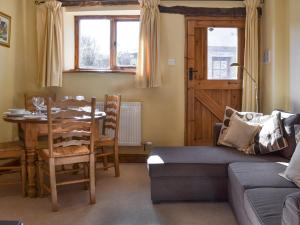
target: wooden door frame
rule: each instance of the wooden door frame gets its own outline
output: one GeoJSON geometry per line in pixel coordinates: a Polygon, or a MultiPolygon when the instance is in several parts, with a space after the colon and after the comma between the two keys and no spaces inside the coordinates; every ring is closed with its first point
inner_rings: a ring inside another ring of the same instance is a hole
{"type": "MultiPolygon", "coordinates": [[[[188,141],[188,94],[187,90],[188,86],[188,22],[189,20],[210,21],[218,21],[218,22],[226,20],[227,21],[229,20],[239,22],[243,25],[237,27],[244,28],[245,28],[245,17],[217,17],[197,16],[185,16],[185,46],[184,67],[184,82],[185,90],[184,88],[185,100],[185,117],[184,128],[185,126],[184,133],[184,145],[187,145],[188,141]]],[[[242,60],[242,65],[244,60],[243,56],[239,56],[242,60]]],[[[238,54],[244,54],[244,50],[242,52],[238,54]]],[[[238,25],[236,22],[234,25],[238,25]]],[[[241,40],[239,38],[239,44],[241,40]]],[[[242,75],[237,75],[240,76],[242,75]]]]}

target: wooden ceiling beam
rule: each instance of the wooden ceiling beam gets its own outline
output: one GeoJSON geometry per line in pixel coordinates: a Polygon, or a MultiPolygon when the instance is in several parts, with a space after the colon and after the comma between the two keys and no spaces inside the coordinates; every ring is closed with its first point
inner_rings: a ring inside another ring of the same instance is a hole
{"type": "MultiPolygon", "coordinates": [[[[245,17],[246,15],[246,8],[241,7],[227,8],[216,8],[196,7],[176,6],[169,7],[163,6],[160,5],[159,8],[161,13],[180,14],[182,14],[186,16],[203,16],[222,17],[226,16],[241,17],[245,17]]],[[[262,10],[259,6],[259,8],[257,8],[259,16],[260,15],[262,15],[262,10]]]]}

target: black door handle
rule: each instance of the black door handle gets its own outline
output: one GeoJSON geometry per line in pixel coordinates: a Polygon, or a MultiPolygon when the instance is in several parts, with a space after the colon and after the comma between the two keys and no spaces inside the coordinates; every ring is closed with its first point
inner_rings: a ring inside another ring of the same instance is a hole
{"type": "Polygon", "coordinates": [[[192,67],[190,67],[188,72],[188,76],[190,81],[193,80],[193,76],[194,78],[193,74],[199,71],[195,70],[194,71],[192,67]]]}

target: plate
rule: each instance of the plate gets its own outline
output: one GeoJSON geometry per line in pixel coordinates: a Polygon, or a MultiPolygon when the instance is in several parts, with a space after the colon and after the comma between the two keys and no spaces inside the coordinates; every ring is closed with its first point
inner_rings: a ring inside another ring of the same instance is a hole
{"type": "Polygon", "coordinates": [[[26,115],[30,115],[32,113],[28,111],[24,111],[19,113],[6,112],[2,114],[9,117],[22,117],[26,115]]]}
{"type": "Polygon", "coordinates": [[[28,115],[24,115],[24,118],[29,119],[42,119],[47,118],[47,116],[43,114],[32,114],[28,115]]]}
{"type": "Polygon", "coordinates": [[[9,112],[13,114],[21,114],[26,112],[26,109],[22,108],[12,108],[7,110],[9,111],[9,112]]]}

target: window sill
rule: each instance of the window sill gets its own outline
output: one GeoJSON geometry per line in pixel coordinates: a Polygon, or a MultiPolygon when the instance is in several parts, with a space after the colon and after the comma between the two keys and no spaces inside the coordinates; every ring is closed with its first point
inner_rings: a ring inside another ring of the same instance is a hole
{"type": "Polygon", "coordinates": [[[97,70],[81,69],[70,69],[72,70],[67,70],[63,71],[64,75],[66,73],[94,73],[105,74],[110,73],[114,74],[112,73],[119,74],[126,74],[135,75],[136,73],[135,69],[113,70],[97,70]]]}

